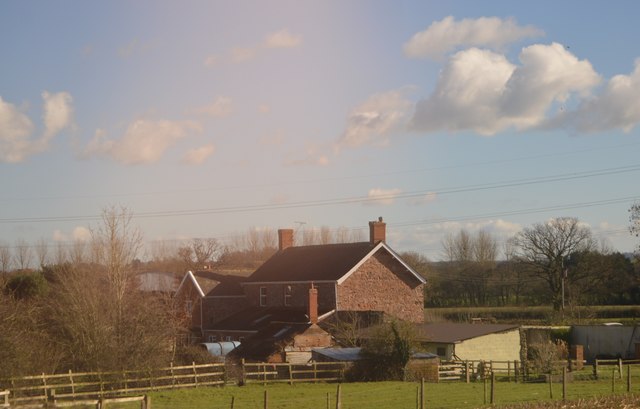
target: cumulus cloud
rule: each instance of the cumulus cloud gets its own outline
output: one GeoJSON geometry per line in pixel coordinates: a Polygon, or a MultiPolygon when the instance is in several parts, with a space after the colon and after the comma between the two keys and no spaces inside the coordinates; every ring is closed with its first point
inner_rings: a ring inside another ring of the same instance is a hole
{"type": "Polygon", "coordinates": [[[53,240],[57,242],[62,242],[71,240],[74,241],[89,241],[91,238],[91,231],[87,228],[83,226],[76,226],[70,234],[64,233],[63,231],[56,229],[53,233],[53,240]]]}
{"type": "Polygon", "coordinates": [[[49,139],[72,124],[73,111],[71,95],[67,92],[62,92],[51,94],[45,90],[42,94],[44,102],[43,122],[45,127],[44,136],[45,139],[49,139]]]}
{"type": "Polygon", "coordinates": [[[496,17],[483,17],[475,19],[464,19],[456,21],[451,15],[440,21],[433,22],[426,30],[417,33],[403,46],[405,54],[411,58],[438,58],[459,48],[476,47],[499,49],[509,44],[525,38],[538,37],[544,35],[543,31],[533,26],[520,26],[513,18],[503,19],[496,17]]]}
{"type": "Polygon", "coordinates": [[[402,91],[396,90],[373,95],[351,112],[348,117],[346,129],[337,142],[336,149],[344,147],[357,147],[370,144],[383,146],[388,144],[390,133],[405,128],[412,104],[404,95],[402,91]]]}
{"type": "Polygon", "coordinates": [[[640,121],[640,82],[640,58],[635,63],[634,71],[628,75],[616,75],[609,80],[600,94],[584,100],[574,112],[567,112],[555,121],[556,125],[564,124],[585,132],[593,132],[604,131],[619,128],[626,132],[631,131],[640,121]]]}
{"type": "Polygon", "coordinates": [[[146,120],[142,119],[132,122],[120,139],[108,139],[104,130],[97,130],[94,138],[89,142],[84,151],[84,156],[103,155],[125,164],[144,164],[156,162],[162,157],[167,150],[179,140],[187,136],[188,132],[201,130],[200,125],[192,121],[146,120]]]}
{"type": "Polygon", "coordinates": [[[45,90],[42,94],[43,102],[43,122],[44,130],[41,138],[32,138],[34,130],[34,125],[30,118],[14,105],[4,101],[0,96],[0,161],[10,163],[18,163],[24,161],[30,156],[47,150],[51,139],[64,129],[72,125],[73,108],[71,95],[66,92],[50,93],[45,90]]]}
{"type": "Polygon", "coordinates": [[[302,37],[298,35],[294,35],[289,32],[288,29],[283,29],[281,30],[270,34],[266,37],[265,44],[266,48],[293,48],[299,46],[302,42],[302,37]]]}
{"type": "Polygon", "coordinates": [[[215,148],[213,144],[209,144],[198,148],[192,149],[187,152],[183,158],[183,163],[194,165],[201,164],[215,152],[215,148]]]}
{"type": "Polygon", "coordinates": [[[215,101],[208,105],[202,107],[196,110],[197,113],[207,115],[216,118],[222,118],[227,117],[231,115],[233,111],[233,106],[231,98],[223,96],[219,96],[215,101]]]}
{"type": "Polygon", "coordinates": [[[547,45],[536,44],[523,49],[519,57],[521,65],[517,66],[509,62],[503,55],[487,50],[473,48],[459,52],[452,56],[442,71],[435,90],[429,98],[417,103],[411,125],[413,129],[427,132],[441,130],[472,130],[484,135],[491,135],[510,127],[524,129],[542,125],[551,104],[555,102],[564,102],[574,93],[584,97],[601,80],[588,61],[580,60],[558,43],[547,45]]]}
{"type": "Polygon", "coordinates": [[[365,205],[374,206],[385,206],[392,205],[398,195],[402,193],[402,190],[397,188],[391,189],[374,188],[369,190],[368,195],[368,201],[364,202],[365,205]]]}
{"type": "Polygon", "coordinates": [[[21,162],[29,155],[31,143],[29,139],[34,127],[32,121],[14,105],[4,101],[0,96],[0,158],[3,162],[14,163],[21,162]]]}

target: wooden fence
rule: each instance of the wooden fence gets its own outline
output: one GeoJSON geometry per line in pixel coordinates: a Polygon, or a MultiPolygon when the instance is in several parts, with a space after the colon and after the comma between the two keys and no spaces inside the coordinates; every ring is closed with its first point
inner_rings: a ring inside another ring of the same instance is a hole
{"type": "Polygon", "coordinates": [[[283,382],[291,384],[302,382],[319,382],[338,381],[343,380],[345,371],[351,364],[347,362],[314,362],[306,364],[274,363],[275,364],[263,363],[247,363],[242,361],[242,384],[253,383],[268,383],[283,382]]]}
{"type": "MultiPolygon", "coordinates": [[[[468,383],[473,380],[485,379],[491,377],[492,373],[498,377],[505,378],[509,381],[525,381],[538,378],[539,376],[548,374],[548,370],[543,372],[531,362],[526,362],[524,366],[519,360],[509,361],[500,361],[466,360],[464,361],[444,361],[440,362],[438,370],[438,381],[458,381],[463,380],[468,383]]],[[[582,367],[578,361],[571,360],[565,361],[556,361],[552,363],[550,369],[552,373],[561,374],[564,367],[570,372],[582,367]]]]}
{"type": "Polygon", "coordinates": [[[10,399],[12,403],[49,400],[53,397],[57,399],[71,398],[106,397],[154,390],[191,387],[214,385],[222,385],[225,381],[225,364],[211,364],[197,365],[193,364],[185,366],[172,366],[167,368],[151,371],[96,372],[78,373],[70,372],[62,374],[43,374],[35,376],[29,376],[0,381],[0,387],[10,391],[10,399]]]}

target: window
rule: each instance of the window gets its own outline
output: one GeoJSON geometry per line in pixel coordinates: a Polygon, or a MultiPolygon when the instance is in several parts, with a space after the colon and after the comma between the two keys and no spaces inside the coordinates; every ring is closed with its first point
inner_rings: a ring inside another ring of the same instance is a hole
{"type": "Polygon", "coordinates": [[[227,342],[231,342],[232,340],[231,336],[226,336],[226,340],[227,342]]]}
{"type": "Polygon", "coordinates": [[[292,287],[289,285],[287,285],[284,289],[284,306],[291,306],[292,291],[292,287]]]}
{"type": "Polygon", "coordinates": [[[266,306],[267,304],[267,287],[260,287],[259,304],[261,306],[266,306]]]}
{"type": "Polygon", "coordinates": [[[444,347],[437,347],[437,355],[440,357],[446,357],[446,348],[444,347]]]}
{"type": "Polygon", "coordinates": [[[217,336],[215,335],[209,335],[208,340],[208,342],[213,343],[213,342],[217,342],[217,336]]]}
{"type": "Polygon", "coordinates": [[[187,314],[191,314],[193,305],[191,300],[187,300],[185,304],[185,311],[187,314]]]}

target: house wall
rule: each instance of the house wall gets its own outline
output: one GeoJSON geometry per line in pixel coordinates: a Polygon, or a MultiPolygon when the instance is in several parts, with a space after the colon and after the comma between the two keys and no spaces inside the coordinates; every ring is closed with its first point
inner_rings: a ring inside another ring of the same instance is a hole
{"type": "Polygon", "coordinates": [[[210,327],[214,324],[246,308],[247,306],[247,300],[245,296],[235,296],[233,297],[205,297],[203,300],[204,315],[203,313],[203,327],[206,329],[210,327]]]}
{"type": "Polygon", "coordinates": [[[441,360],[445,361],[449,361],[453,360],[454,348],[454,344],[438,343],[429,342],[425,342],[421,344],[423,351],[437,355],[441,360]]]}
{"type": "Polygon", "coordinates": [[[520,332],[518,328],[510,331],[482,336],[463,341],[454,345],[454,351],[456,357],[462,360],[478,360],[509,361],[520,360],[520,332]]]}
{"type": "Polygon", "coordinates": [[[200,329],[202,324],[201,321],[201,298],[199,293],[191,281],[185,281],[179,292],[176,295],[177,304],[180,308],[179,312],[184,313],[184,318],[190,322],[190,327],[200,329]]]}
{"type": "MultiPolygon", "coordinates": [[[[290,307],[299,308],[306,308],[308,304],[310,283],[273,283],[269,284],[245,284],[244,289],[246,296],[246,305],[259,306],[260,300],[260,287],[267,287],[267,300],[266,307],[284,307],[284,300],[285,290],[287,286],[291,286],[291,303],[290,307]]],[[[318,289],[318,301],[320,313],[335,309],[335,283],[320,283],[313,286],[318,289]]]]}
{"type": "Polygon", "coordinates": [[[396,318],[413,322],[424,322],[424,296],[423,285],[400,263],[388,252],[381,250],[372,256],[338,287],[338,310],[344,310],[365,311],[369,310],[376,311],[382,311],[396,318]]]}

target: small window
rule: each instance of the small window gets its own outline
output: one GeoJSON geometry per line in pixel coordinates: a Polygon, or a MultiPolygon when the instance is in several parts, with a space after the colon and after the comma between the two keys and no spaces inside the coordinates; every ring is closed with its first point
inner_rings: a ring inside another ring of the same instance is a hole
{"type": "Polygon", "coordinates": [[[260,287],[259,304],[261,306],[266,306],[267,304],[267,287],[260,287]]]}
{"type": "Polygon", "coordinates": [[[231,342],[232,341],[232,337],[230,336],[226,336],[226,339],[224,339],[228,342],[231,342]]]}
{"type": "Polygon", "coordinates": [[[187,314],[190,314],[192,310],[193,305],[191,300],[187,300],[185,304],[185,310],[187,314]]]}
{"type": "Polygon", "coordinates": [[[446,348],[444,347],[438,347],[437,350],[437,355],[440,357],[446,357],[446,348]]]}
{"type": "Polygon", "coordinates": [[[217,342],[217,336],[215,335],[209,335],[208,340],[208,342],[213,343],[213,342],[217,342]]]}
{"type": "Polygon", "coordinates": [[[287,285],[284,289],[284,305],[287,306],[291,306],[292,291],[292,287],[289,285],[287,285]]]}

